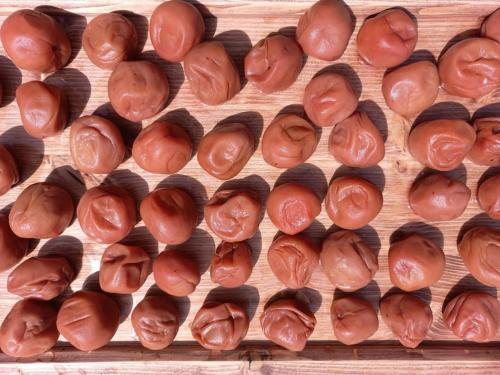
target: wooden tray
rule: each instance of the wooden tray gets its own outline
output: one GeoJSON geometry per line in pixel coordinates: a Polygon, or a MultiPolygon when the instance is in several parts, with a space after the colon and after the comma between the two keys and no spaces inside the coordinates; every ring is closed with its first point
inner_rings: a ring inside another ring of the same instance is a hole
{"type": "MultiPolygon", "coordinates": [[[[451,40],[472,35],[485,16],[499,6],[498,0],[401,0],[347,0],[357,18],[356,29],[344,56],[332,65],[309,57],[297,82],[284,93],[262,96],[250,83],[230,102],[218,107],[205,107],[191,94],[180,64],[165,63],[156,56],[147,37],[147,18],[160,1],[146,0],[80,0],[46,1],[48,5],[66,9],[44,8],[63,20],[73,44],[75,57],[67,67],[46,79],[67,89],[71,101],[72,117],[97,113],[115,120],[120,126],[129,146],[142,125],[119,119],[108,104],[107,83],[109,73],[92,65],[81,48],[81,34],[87,22],[98,14],[119,10],[130,11],[145,44],[143,58],[160,63],[170,79],[172,91],[170,104],[160,115],[177,121],[188,129],[197,145],[203,135],[221,121],[231,119],[247,123],[259,137],[263,128],[281,111],[301,112],[302,92],[308,81],[320,70],[326,68],[346,74],[361,94],[361,109],[366,110],[387,137],[385,158],[377,167],[354,171],[340,166],[327,152],[328,128],[323,130],[317,150],[305,165],[286,171],[275,169],[264,163],[259,148],[235,181],[227,182],[224,186],[246,186],[256,188],[264,198],[276,182],[298,181],[309,185],[323,197],[331,177],[347,173],[359,174],[375,182],[384,192],[384,209],[371,224],[358,232],[379,252],[380,270],[371,284],[357,293],[375,303],[392,287],[388,277],[386,254],[391,236],[395,231],[409,229],[423,232],[444,247],[447,263],[443,278],[431,288],[417,293],[431,303],[435,319],[426,341],[416,350],[405,349],[397,343],[383,322],[369,342],[355,347],[343,346],[334,341],[329,314],[331,302],[336,292],[319,269],[308,288],[300,292],[310,300],[318,322],[307,349],[301,353],[290,353],[271,344],[263,337],[258,318],[266,301],[283,288],[268,269],[266,251],[277,230],[266,216],[251,243],[257,263],[246,286],[233,290],[224,290],[211,283],[207,269],[214,248],[219,242],[202,221],[191,239],[180,247],[199,262],[203,275],[196,292],[187,298],[178,299],[183,322],[173,346],[159,353],[144,350],[133,336],[128,314],[150,289],[154,291],[152,274],[139,292],[119,298],[124,319],[111,345],[92,353],[81,353],[63,342],[34,362],[18,361],[0,354],[0,371],[22,373],[72,372],[89,373],[139,373],[143,371],[206,373],[260,372],[265,374],[287,372],[316,374],[325,371],[340,373],[378,372],[413,373],[418,371],[491,374],[500,372],[500,342],[481,345],[459,342],[442,323],[441,310],[444,301],[458,291],[472,288],[485,289],[496,294],[496,290],[482,286],[469,275],[457,253],[456,242],[460,233],[474,224],[498,225],[482,214],[474,196],[463,215],[457,220],[441,223],[422,222],[407,206],[406,191],[423,168],[405,151],[405,136],[411,124],[405,124],[387,108],[381,94],[381,81],[384,71],[359,64],[354,38],[365,17],[389,7],[404,6],[418,18],[419,36],[415,58],[438,58],[441,51],[451,40]],[[208,352],[193,342],[188,325],[208,294],[247,303],[252,319],[246,340],[238,350],[221,354],[208,352]]],[[[30,184],[48,179],[64,184],[78,198],[85,190],[106,180],[131,190],[138,201],[157,186],[183,186],[195,196],[200,207],[221,186],[221,182],[207,175],[193,158],[180,174],[169,176],[154,175],[141,171],[130,157],[110,176],[82,175],[73,168],[68,145],[69,128],[62,135],[42,142],[29,137],[22,128],[14,98],[15,86],[28,80],[46,78],[19,71],[6,57],[0,56],[0,76],[4,89],[4,98],[0,112],[0,142],[10,147],[21,166],[23,182],[0,199],[0,207],[7,209],[21,191],[30,184]]],[[[299,16],[312,1],[223,1],[207,0],[199,5],[207,23],[207,36],[222,40],[241,68],[243,57],[251,46],[271,32],[281,30],[292,35],[299,16]]],[[[75,221],[61,237],[37,243],[30,255],[58,253],[71,257],[82,269],[72,285],[72,290],[96,287],[98,266],[104,246],[89,242],[75,221]]],[[[442,91],[435,105],[419,118],[454,117],[468,119],[477,115],[500,114],[500,103],[478,103],[449,96],[442,91]]],[[[453,173],[475,191],[479,180],[493,171],[466,162],[453,173]]],[[[126,241],[144,246],[153,255],[163,250],[140,222],[126,241]]],[[[39,6],[38,1],[0,0],[0,22],[14,10],[39,6]]],[[[5,291],[6,272],[0,275],[0,320],[18,298],[5,291]]],[[[307,232],[319,241],[332,225],[324,210],[307,232]]],[[[146,127],[153,119],[141,124],[146,127]]]]}

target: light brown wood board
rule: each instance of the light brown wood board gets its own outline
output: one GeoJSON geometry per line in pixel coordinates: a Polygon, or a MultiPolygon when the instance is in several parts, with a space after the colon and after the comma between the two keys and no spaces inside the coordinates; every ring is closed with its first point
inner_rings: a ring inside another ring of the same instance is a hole
{"type": "MultiPolygon", "coordinates": [[[[331,177],[351,172],[366,177],[383,189],[384,207],[376,219],[358,233],[378,251],[380,268],[372,283],[358,293],[375,303],[391,288],[387,267],[387,252],[392,234],[401,228],[420,231],[442,244],[446,254],[446,268],[442,279],[430,289],[417,293],[431,304],[434,321],[424,346],[439,342],[456,342],[459,348],[475,348],[472,344],[459,343],[443,323],[441,313],[443,303],[451,293],[467,289],[485,289],[496,294],[496,290],[482,286],[469,275],[456,250],[457,237],[463,230],[477,224],[499,226],[481,213],[475,197],[478,181],[495,171],[466,162],[453,174],[464,180],[474,194],[462,217],[449,222],[426,222],[412,213],[407,204],[407,190],[423,167],[411,158],[405,147],[405,137],[414,119],[408,125],[388,109],[381,94],[381,81],[385,70],[364,66],[357,57],[355,37],[364,18],[389,7],[403,6],[418,18],[419,38],[413,59],[437,58],[448,43],[475,33],[485,17],[500,5],[496,0],[346,1],[356,18],[356,29],[342,58],[330,64],[308,57],[297,82],[285,92],[269,95],[260,94],[249,82],[231,102],[215,107],[205,107],[191,93],[181,65],[164,62],[156,56],[147,34],[148,18],[160,1],[112,0],[30,1],[0,0],[0,22],[17,9],[44,6],[64,23],[74,47],[74,56],[67,67],[47,77],[38,77],[14,67],[0,46],[0,78],[5,91],[0,116],[0,142],[10,148],[21,166],[22,183],[0,198],[0,208],[8,209],[21,191],[30,184],[48,179],[63,184],[78,198],[85,190],[104,181],[117,184],[130,190],[139,202],[150,191],[159,186],[182,186],[195,195],[199,208],[223,183],[204,172],[194,157],[179,174],[170,176],[149,174],[140,169],[130,157],[110,176],[82,175],[72,167],[68,140],[69,128],[61,135],[41,142],[30,137],[23,130],[14,98],[16,85],[34,79],[45,79],[64,88],[69,96],[73,118],[96,113],[112,118],[120,126],[129,146],[140,129],[162,116],[175,120],[189,131],[197,145],[203,135],[220,122],[229,118],[248,124],[259,138],[270,121],[283,110],[301,111],[302,94],[305,86],[317,72],[327,67],[347,75],[360,95],[360,109],[367,111],[386,137],[386,156],[378,167],[355,171],[343,168],[328,154],[327,143],[330,129],[323,129],[317,149],[305,165],[286,171],[272,168],[263,161],[259,147],[244,169],[229,185],[256,188],[263,199],[276,182],[297,181],[310,186],[323,197],[331,177]],[[107,95],[107,81],[110,73],[91,64],[81,46],[81,35],[86,23],[99,14],[116,10],[129,11],[145,44],[142,57],[160,64],[168,76],[172,90],[168,107],[154,118],[139,124],[125,121],[112,112],[107,95]]],[[[203,279],[195,292],[187,298],[178,299],[183,322],[175,341],[176,345],[192,341],[189,323],[209,293],[248,304],[251,322],[247,337],[248,342],[260,342],[267,349],[258,319],[266,302],[284,288],[271,273],[266,260],[267,250],[277,231],[266,215],[257,234],[250,242],[256,262],[252,275],[244,287],[234,290],[217,288],[211,281],[207,269],[212,254],[219,241],[202,221],[189,241],[180,247],[200,264],[203,279]]],[[[214,37],[224,43],[241,68],[243,57],[253,44],[272,32],[280,31],[292,36],[299,17],[312,1],[207,1],[197,5],[204,15],[207,27],[206,39],[214,37]]],[[[100,258],[105,246],[88,241],[76,221],[58,238],[40,241],[29,255],[58,253],[69,256],[82,266],[79,275],[71,287],[73,291],[86,287],[95,287],[100,258]]],[[[320,343],[334,341],[329,314],[334,290],[319,268],[314,275],[308,289],[301,292],[309,298],[318,322],[310,341],[320,343]]],[[[452,97],[441,90],[435,105],[417,120],[443,117],[468,119],[489,114],[500,115],[500,103],[493,98],[479,102],[452,97]]],[[[152,274],[138,293],[119,298],[124,320],[112,341],[122,348],[142,353],[127,316],[154,283],[152,274]]],[[[143,246],[153,255],[164,249],[149,234],[140,221],[126,241],[143,246]]],[[[18,298],[6,292],[7,271],[0,275],[0,320],[18,298]]],[[[306,231],[319,242],[332,225],[324,209],[312,227],[306,231]]],[[[371,339],[372,345],[385,345],[394,337],[382,321],[379,330],[371,339]]],[[[408,351],[402,350],[400,360],[416,358],[408,351]]],[[[60,350],[72,352],[61,343],[52,354],[60,350]]],[[[73,358],[85,359],[73,351],[73,358]]],[[[148,354],[144,360],[151,360],[155,355],[148,354]]],[[[9,362],[8,357],[1,357],[1,362],[9,362]]],[[[140,359],[131,355],[131,361],[140,359]]]]}

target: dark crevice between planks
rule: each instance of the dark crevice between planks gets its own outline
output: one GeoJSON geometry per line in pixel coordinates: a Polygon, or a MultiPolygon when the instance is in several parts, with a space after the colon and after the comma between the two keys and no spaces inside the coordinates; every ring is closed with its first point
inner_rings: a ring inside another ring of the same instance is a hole
{"type": "Polygon", "coordinates": [[[80,351],[74,348],[67,343],[61,342],[51,351],[33,358],[13,358],[0,353],[0,364],[13,363],[17,364],[38,362],[51,363],[78,363],[136,361],[172,361],[189,362],[200,361],[223,362],[248,362],[261,361],[265,362],[296,361],[352,363],[353,365],[360,361],[371,361],[388,360],[397,362],[401,361],[418,363],[432,361],[450,361],[464,363],[469,361],[500,364],[500,342],[493,342],[486,344],[455,343],[447,341],[425,341],[416,349],[406,348],[394,341],[380,341],[376,340],[353,346],[347,346],[334,341],[316,341],[308,343],[304,351],[296,353],[288,351],[268,341],[251,341],[243,342],[237,350],[218,352],[207,350],[192,341],[176,343],[161,351],[154,351],[143,348],[137,341],[113,342],[102,348],[89,353],[80,351]]]}

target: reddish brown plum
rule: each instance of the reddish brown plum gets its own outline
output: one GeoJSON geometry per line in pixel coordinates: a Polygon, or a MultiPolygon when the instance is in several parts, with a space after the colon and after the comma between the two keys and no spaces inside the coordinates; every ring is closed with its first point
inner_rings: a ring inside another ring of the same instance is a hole
{"type": "Polygon", "coordinates": [[[16,90],[16,99],[22,123],[27,133],[33,137],[41,139],[55,136],[63,132],[64,128],[67,124],[69,115],[69,104],[66,96],[63,90],[59,87],[40,81],[29,81],[18,86],[16,90]]]}
{"type": "Polygon", "coordinates": [[[296,39],[306,54],[321,60],[332,61],[339,59],[343,54],[348,44],[350,38],[354,29],[353,21],[348,7],[342,0],[319,0],[310,7],[299,19],[296,32],[296,39]]]}
{"type": "Polygon", "coordinates": [[[361,168],[365,168],[373,166],[379,163],[385,157],[385,150],[384,141],[382,135],[368,115],[364,112],[357,112],[335,125],[330,134],[329,141],[329,150],[333,157],[339,162],[347,166],[361,168]]]}
{"type": "Polygon", "coordinates": [[[303,231],[308,228],[319,214],[321,210],[321,202],[317,195],[309,188],[301,184],[292,182],[280,185],[274,188],[269,195],[266,203],[267,209],[267,213],[272,223],[282,232],[288,234],[293,235],[303,231]]]}
{"type": "Polygon", "coordinates": [[[18,68],[36,73],[51,73],[63,67],[68,63],[71,53],[71,45],[69,40],[62,25],[52,17],[36,10],[26,9],[21,9],[10,14],[3,22],[0,32],[0,36],[4,49],[7,54],[18,68]]]}
{"type": "Polygon", "coordinates": [[[438,66],[441,83],[442,88],[452,95],[468,98],[477,99],[489,94],[500,86],[500,43],[494,40],[483,38],[467,38],[451,46],[439,59],[438,66]]]}
{"type": "Polygon", "coordinates": [[[219,351],[222,350],[233,350],[237,348],[246,335],[249,327],[249,318],[245,310],[241,307],[233,303],[205,302],[197,313],[190,325],[191,332],[194,339],[202,346],[207,349],[219,351]]]}
{"type": "Polygon", "coordinates": [[[429,221],[449,221],[457,218],[463,213],[467,206],[470,199],[471,193],[470,189],[462,182],[448,177],[441,174],[435,173],[420,178],[415,181],[411,187],[408,196],[409,206],[415,214],[429,221]]]}
{"type": "Polygon", "coordinates": [[[408,12],[400,8],[390,8],[374,16],[369,17],[365,20],[358,33],[357,38],[357,45],[360,58],[369,65],[379,68],[387,68],[399,65],[409,58],[413,52],[417,43],[418,35],[417,23],[408,12]]]}
{"type": "Polygon", "coordinates": [[[470,273],[478,280],[485,285],[493,287],[500,287],[500,231],[486,226],[480,226],[469,229],[465,234],[458,245],[458,251],[465,265],[470,273]]]}
{"type": "Polygon", "coordinates": [[[481,209],[485,211],[492,219],[496,220],[500,219],[500,174],[496,174],[482,182],[479,186],[477,193],[477,200],[481,209]]]}
{"type": "Polygon", "coordinates": [[[216,249],[211,261],[210,268],[210,275],[212,282],[220,285],[226,288],[235,288],[244,284],[249,278],[251,274],[253,266],[252,257],[252,252],[250,246],[245,242],[230,242],[222,241],[216,249]]]}
{"type": "Polygon", "coordinates": [[[43,182],[33,184],[24,189],[15,201],[9,214],[9,224],[15,234],[20,237],[25,238],[51,238],[60,235],[69,225],[74,215],[74,206],[72,197],[65,189],[52,183],[43,182]]]}
{"type": "Polygon", "coordinates": [[[317,268],[319,261],[319,252],[312,239],[304,235],[282,235],[272,242],[267,254],[268,263],[273,274],[286,286],[293,289],[303,288],[308,284],[313,273],[317,268]]]}
{"type": "Polygon", "coordinates": [[[170,121],[164,120],[157,120],[143,129],[134,141],[132,149],[132,156],[137,164],[143,169],[151,173],[164,174],[171,174],[179,172],[188,163],[192,156],[193,150],[193,143],[188,133],[180,126],[170,121]]]}
{"type": "Polygon", "coordinates": [[[292,168],[305,162],[314,153],[318,141],[314,127],[306,120],[298,115],[290,114],[283,114],[277,116],[268,126],[264,132],[262,139],[262,157],[268,164],[277,168],[292,168]]]}
{"type": "Polygon", "coordinates": [[[126,17],[118,13],[113,12],[101,14],[91,20],[86,26],[82,36],[82,45],[90,61],[97,66],[103,69],[113,69],[119,62],[132,59],[139,51],[139,40],[137,31],[133,23],[126,17]]]}
{"type": "Polygon", "coordinates": [[[261,326],[264,334],[268,339],[290,351],[299,352],[303,350],[316,325],[316,318],[312,312],[296,300],[292,299],[280,299],[267,305],[260,317],[261,326]]]}
{"type": "Polygon", "coordinates": [[[151,192],[145,197],[140,206],[140,214],[147,228],[156,240],[166,244],[173,245],[181,244],[190,238],[198,222],[198,214],[196,204],[192,196],[181,188],[160,188],[151,192]]]}
{"type": "Polygon", "coordinates": [[[285,90],[291,86],[296,80],[302,68],[302,61],[303,55],[300,46],[292,39],[282,35],[273,35],[261,40],[249,51],[244,60],[245,76],[258,90],[264,93],[271,93],[285,90]]]}
{"type": "Polygon", "coordinates": [[[239,74],[236,65],[222,43],[218,41],[209,41],[198,44],[185,55],[184,66],[185,74],[192,92],[201,102],[207,105],[219,105],[233,98],[241,90],[241,84],[239,74]]]}
{"type": "Polygon", "coordinates": [[[151,350],[162,350],[169,346],[173,341],[179,329],[179,320],[177,308],[168,296],[147,296],[141,301],[137,305],[132,312],[130,320],[134,330],[140,341],[143,346],[151,350]]]}
{"type": "Polygon", "coordinates": [[[196,288],[200,281],[200,273],[197,264],[179,251],[175,250],[165,250],[157,257],[153,264],[153,271],[154,279],[159,288],[170,295],[181,297],[191,294],[196,288]]]}
{"type": "Polygon", "coordinates": [[[118,305],[112,298],[104,294],[91,291],[78,291],[64,301],[57,315],[57,329],[63,337],[67,339],[69,343],[78,349],[86,352],[93,351],[109,343],[118,329],[120,314],[118,305]]]}
{"type": "Polygon", "coordinates": [[[80,199],[77,209],[77,218],[83,232],[92,240],[96,242],[108,244],[120,241],[130,233],[136,224],[136,202],[128,191],[117,186],[109,185],[100,185],[87,190],[80,199]]]}
{"type": "Polygon", "coordinates": [[[18,183],[20,178],[18,168],[15,159],[9,151],[5,146],[0,144],[0,196],[8,192],[14,185],[18,183]]]}
{"type": "Polygon", "coordinates": [[[237,242],[246,240],[250,238],[257,232],[261,219],[261,211],[262,205],[258,195],[255,191],[251,190],[238,189],[234,190],[229,189],[227,190],[218,190],[206,204],[204,210],[204,215],[207,225],[216,236],[225,241],[232,242],[237,242]]]}
{"type": "Polygon", "coordinates": [[[360,177],[350,176],[342,176],[334,179],[330,185],[325,200],[325,208],[330,219],[338,226],[345,229],[357,229],[366,225],[376,217],[382,208],[383,202],[382,194],[378,188],[370,182],[360,177]]]}
{"type": "Polygon", "coordinates": [[[202,40],[205,29],[204,19],[196,7],[187,1],[179,0],[171,0],[163,2],[155,8],[150,18],[149,31],[150,38],[154,48],[160,57],[168,61],[174,62],[178,62],[182,61],[190,50],[202,40]]]}
{"type": "Polygon", "coordinates": [[[476,139],[476,135],[474,129],[467,122],[457,119],[439,119],[420,123],[411,131],[408,140],[408,148],[413,157],[422,164],[430,168],[441,171],[448,171],[456,168],[460,165],[471,149],[476,139]]]}
{"type": "Polygon", "coordinates": [[[111,172],[117,168],[123,161],[125,156],[126,150],[122,136],[117,126],[112,122],[100,116],[93,115],[81,117],[74,121],[70,128],[70,149],[72,158],[76,168],[82,172],[92,174],[106,174],[111,172]]]}
{"type": "Polygon", "coordinates": [[[497,339],[500,328],[500,303],[496,298],[487,293],[474,291],[468,291],[460,294],[447,303],[443,312],[443,320],[447,327],[460,339],[475,342],[489,342],[497,339]]]}
{"type": "Polygon", "coordinates": [[[323,270],[327,277],[334,286],[339,289],[347,292],[351,292],[362,288],[371,282],[379,268],[377,256],[373,249],[354,232],[346,230],[341,230],[328,235],[324,240],[322,244],[320,259],[323,270]]]}
{"type": "Polygon", "coordinates": [[[377,331],[379,324],[377,314],[375,310],[371,304],[365,300],[354,296],[348,296],[333,300],[331,307],[331,320],[333,329],[336,339],[346,345],[355,345],[369,338],[377,331]]]}
{"type": "Polygon", "coordinates": [[[487,17],[484,21],[481,28],[481,36],[489,38],[495,40],[500,43],[500,8],[499,8],[487,17]]]}
{"type": "Polygon", "coordinates": [[[476,132],[476,140],[469,152],[468,157],[474,164],[489,166],[500,166],[500,117],[490,117],[488,118],[483,118],[475,120],[473,127],[476,132]]]}
{"type": "Polygon", "coordinates": [[[109,78],[108,83],[108,96],[114,110],[122,117],[133,122],[138,122],[153,117],[166,107],[170,91],[169,83],[166,75],[159,65],[148,61],[123,61],[117,64],[109,78]]]}
{"type": "Polygon", "coordinates": [[[7,282],[7,292],[15,294],[23,298],[35,298],[45,300],[51,300],[59,295],[68,288],[76,276],[74,268],[66,258],[61,256],[39,256],[29,258],[23,262],[10,273],[7,282]]]}
{"type": "Polygon", "coordinates": [[[347,78],[342,75],[334,73],[323,73],[313,78],[308,84],[305,89],[303,99],[303,103],[305,111],[310,120],[317,126],[322,127],[331,127],[350,116],[356,109],[358,105],[358,97],[347,78]]]}
{"type": "Polygon", "coordinates": [[[206,172],[215,177],[222,180],[227,180],[236,177],[247,163],[251,157],[255,149],[255,139],[249,128],[245,125],[240,123],[226,123],[228,124],[219,125],[205,135],[200,142],[197,153],[197,158],[200,165],[206,172]]]}
{"type": "Polygon", "coordinates": [[[433,241],[419,234],[415,233],[409,235],[403,239],[392,243],[389,249],[388,256],[388,265],[391,282],[397,287],[405,291],[413,291],[431,286],[440,280],[443,274],[445,266],[445,256],[442,249],[437,246],[433,241]]]}
{"type": "Polygon", "coordinates": [[[383,320],[403,346],[410,348],[416,348],[425,338],[432,324],[433,319],[433,315],[429,305],[425,303],[419,298],[410,294],[402,293],[388,295],[382,299],[380,303],[380,313],[383,320]]]}
{"type": "Polygon", "coordinates": [[[17,302],[7,314],[0,328],[0,347],[3,353],[15,358],[32,357],[45,353],[55,345],[59,337],[59,333],[56,327],[57,310],[48,302],[39,300],[32,298],[28,298],[17,302]]]}
{"type": "Polygon", "coordinates": [[[109,293],[124,294],[130,294],[137,291],[145,282],[147,277],[150,272],[151,258],[147,252],[143,248],[136,246],[129,246],[117,243],[107,247],[102,255],[99,274],[99,283],[102,290],[109,293]]]}
{"type": "Polygon", "coordinates": [[[419,61],[398,68],[385,75],[382,82],[382,92],[388,106],[395,112],[404,117],[409,118],[415,117],[433,104],[438,95],[440,82],[437,67],[432,61],[419,61]]]}

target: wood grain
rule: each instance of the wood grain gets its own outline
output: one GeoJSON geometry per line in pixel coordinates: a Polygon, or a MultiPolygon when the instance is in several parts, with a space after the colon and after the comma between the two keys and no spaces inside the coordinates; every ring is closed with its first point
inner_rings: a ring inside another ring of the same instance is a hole
{"type": "MultiPolygon", "coordinates": [[[[41,8],[53,14],[64,23],[74,48],[74,59],[66,68],[47,77],[39,77],[18,70],[6,56],[0,56],[0,78],[4,87],[4,97],[0,114],[0,143],[8,145],[20,162],[23,182],[0,198],[0,208],[7,210],[20,192],[30,184],[48,179],[65,185],[77,199],[86,189],[105,181],[120,185],[130,190],[139,202],[148,192],[159,186],[183,186],[194,195],[200,207],[222,184],[257,188],[263,199],[276,182],[298,181],[310,186],[323,197],[331,177],[347,173],[359,174],[373,181],[383,190],[384,208],[377,218],[358,233],[379,251],[380,269],[372,283],[358,293],[375,304],[392,287],[387,272],[387,251],[392,233],[401,229],[422,231],[444,247],[447,263],[443,277],[435,286],[418,293],[430,303],[435,318],[427,340],[457,341],[442,322],[441,309],[444,301],[459,290],[478,288],[497,294],[496,290],[482,286],[469,275],[457,252],[456,241],[463,230],[477,224],[499,226],[482,214],[474,196],[460,219],[442,223],[426,222],[414,215],[408,207],[406,196],[408,188],[423,168],[411,158],[405,147],[405,137],[410,126],[388,109],[381,94],[381,81],[384,71],[360,64],[354,39],[364,18],[390,6],[404,6],[418,18],[419,38],[413,59],[438,58],[443,48],[458,35],[472,35],[484,18],[498,6],[498,0],[455,1],[449,0],[347,1],[356,17],[356,29],[343,57],[332,64],[308,58],[297,82],[290,89],[278,94],[262,95],[249,83],[232,101],[217,107],[204,107],[191,93],[183,75],[182,66],[161,61],[155,54],[147,37],[147,19],[160,1],[146,0],[67,0],[45,2],[52,7],[41,8]],[[120,127],[129,146],[140,129],[155,120],[145,121],[141,124],[124,121],[113,112],[107,98],[107,80],[110,73],[92,65],[81,48],[81,34],[87,22],[99,13],[127,9],[145,43],[143,58],[159,63],[169,77],[172,93],[168,107],[155,118],[164,116],[178,122],[189,131],[197,145],[203,135],[221,121],[229,119],[245,122],[260,137],[263,128],[282,110],[302,112],[300,106],[304,87],[317,72],[327,67],[347,75],[361,95],[360,108],[368,112],[386,137],[386,156],[379,166],[363,170],[350,170],[340,166],[327,152],[328,129],[323,129],[317,150],[305,165],[286,171],[275,169],[264,163],[259,148],[236,180],[224,184],[204,172],[194,158],[179,174],[171,176],[154,175],[143,171],[129,158],[110,176],[83,175],[74,169],[69,152],[68,129],[60,136],[42,141],[33,140],[23,131],[14,99],[15,87],[21,82],[43,78],[66,89],[70,99],[73,117],[97,113],[115,120],[120,127]]],[[[207,269],[210,258],[219,241],[202,221],[191,239],[179,247],[198,261],[203,275],[199,288],[188,298],[178,299],[183,322],[175,343],[192,342],[188,324],[209,293],[246,304],[252,319],[246,340],[265,340],[258,319],[266,302],[284,287],[271,274],[266,258],[267,249],[277,231],[265,215],[258,233],[250,242],[255,255],[256,264],[247,285],[235,290],[222,290],[211,283],[207,269]]],[[[213,36],[224,43],[241,68],[242,59],[251,46],[270,33],[279,30],[292,35],[299,16],[312,1],[207,1],[197,5],[204,15],[207,26],[207,39],[213,36]]],[[[30,255],[60,253],[71,257],[81,270],[71,289],[96,288],[100,257],[105,246],[88,241],[75,221],[61,237],[37,243],[30,255]]],[[[310,342],[334,342],[329,313],[335,290],[318,268],[308,288],[298,292],[310,300],[318,321],[310,342]]],[[[418,120],[443,117],[464,118],[488,114],[500,115],[500,104],[493,98],[478,102],[452,97],[441,91],[435,105],[420,116],[418,120]]],[[[140,292],[118,298],[123,314],[123,321],[113,341],[133,350],[127,352],[131,361],[142,361],[132,353],[143,352],[135,339],[127,315],[148,291],[155,291],[151,275],[140,292]]],[[[475,193],[479,179],[493,171],[467,161],[453,173],[475,193]]],[[[142,245],[154,256],[165,248],[149,235],[140,221],[126,242],[142,245]]],[[[22,8],[33,8],[39,5],[38,1],[4,0],[0,2],[0,22],[13,11],[22,8]]],[[[307,232],[319,242],[332,225],[324,210],[307,232]]],[[[18,298],[5,291],[7,272],[0,275],[0,320],[18,298]]],[[[382,322],[373,340],[394,340],[390,332],[382,322]]],[[[264,373],[286,371],[291,364],[280,363],[275,371],[264,366],[257,371],[264,373]]],[[[223,368],[223,373],[241,370],[237,360],[223,368]]],[[[475,359],[478,363],[494,358],[488,353],[475,359]]],[[[410,364],[415,352],[400,357],[410,364]]],[[[75,358],[86,362],[92,355],[85,357],[73,352],[75,358]]],[[[380,372],[388,369],[382,360],[376,367],[380,372]]],[[[166,353],[148,355],[148,360],[156,355],[164,362],[166,353]]],[[[28,368],[35,373],[45,371],[37,365],[28,368]]],[[[468,367],[460,367],[452,371],[465,373],[468,367]]],[[[133,365],[126,370],[132,373],[138,371],[133,365]]],[[[64,353],[57,347],[51,355],[64,353]]],[[[314,373],[314,368],[300,372],[314,373]]],[[[2,356],[3,366],[9,360],[2,356]]],[[[391,350],[405,351],[396,346],[391,350]]],[[[345,373],[352,371],[347,364],[345,373]]],[[[212,372],[208,366],[203,372],[212,372]]]]}
{"type": "Polygon", "coordinates": [[[84,353],[66,345],[60,346],[57,350],[40,356],[36,363],[21,359],[14,362],[6,356],[0,357],[0,370],[14,372],[15,365],[22,366],[23,372],[37,374],[53,370],[59,373],[76,372],[88,374],[113,373],[125,374],[148,373],[159,370],[168,374],[175,373],[180,370],[189,374],[231,374],[236,373],[251,374],[300,373],[311,374],[335,372],[341,374],[356,374],[363,373],[386,374],[388,365],[396,375],[412,373],[441,374],[445,371],[460,374],[495,374],[500,368],[500,347],[494,344],[471,345],[467,346],[435,342],[421,345],[418,349],[408,349],[396,344],[375,342],[349,347],[336,343],[318,342],[308,345],[306,349],[299,353],[294,353],[265,342],[243,343],[236,351],[222,352],[210,352],[193,343],[177,344],[164,351],[154,352],[125,344],[109,345],[93,353],[84,353]]]}

